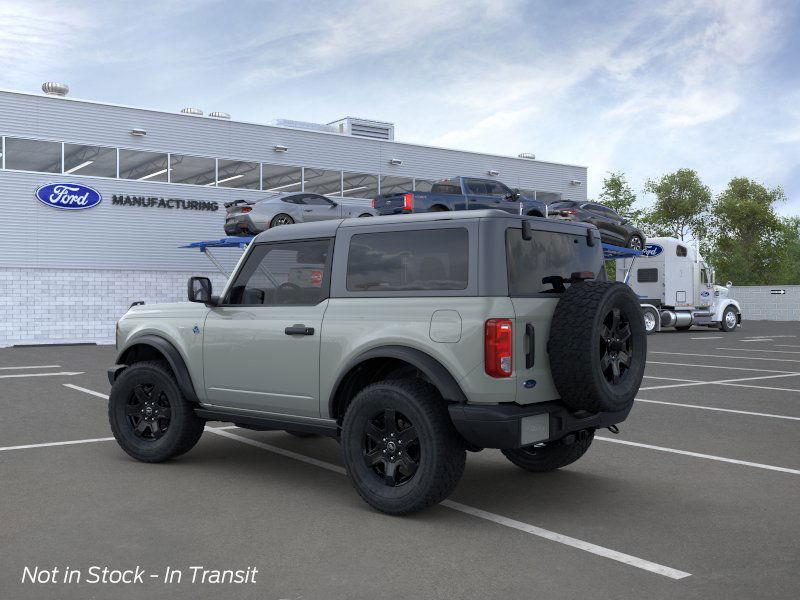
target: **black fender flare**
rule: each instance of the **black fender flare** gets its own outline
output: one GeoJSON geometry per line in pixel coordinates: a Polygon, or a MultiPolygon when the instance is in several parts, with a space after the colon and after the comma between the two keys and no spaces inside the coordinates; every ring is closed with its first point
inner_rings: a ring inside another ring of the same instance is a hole
{"type": "Polygon", "coordinates": [[[445,401],[460,403],[467,403],[467,398],[454,377],[439,361],[422,351],[404,346],[387,345],[373,348],[362,353],[349,361],[338,377],[331,391],[328,402],[328,413],[332,418],[335,413],[337,395],[341,385],[352,369],[369,360],[378,358],[397,359],[406,362],[420,370],[440,392],[445,401]]]}
{"type": "Polygon", "coordinates": [[[145,335],[132,340],[128,346],[120,352],[117,358],[115,367],[109,370],[109,381],[113,385],[114,381],[128,365],[127,358],[133,349],[139,346],[148,346],[154,349],[164,356],[174,374],[180,390],[187,400],[195,403],[199,403],[189,371],[183,358],[173,344],[164,338],[156,335],[145,335]]]}

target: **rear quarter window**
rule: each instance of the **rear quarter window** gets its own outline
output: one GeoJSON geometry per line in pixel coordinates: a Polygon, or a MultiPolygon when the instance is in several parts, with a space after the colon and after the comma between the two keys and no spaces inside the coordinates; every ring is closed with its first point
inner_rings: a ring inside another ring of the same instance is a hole
{"type": "Polygon", "coordinates": [[[533,239],[529,241],[523,239],[521,229],[510,228],[506,229],[506,253],[509,295],[514,296],[526,296],[542,294],[553,294],[558,291],[552,282],[544,282],[547,278],[556,276],[568,280],[574,272],[592,271],[597,278],[604,269],[602,252],[599,243],[592,247],[587,245],[585,235],[581,235],[537,230],[532,231],[533,239]]]}
{"type": "Polygon", "coordinates": [[[354,235],[351,239],[348,255],[346,286],[348,291],[362,292],[375,291],[452,290],[465,290],[468,284],[469,240],[468,231],[463,228],[448,228],[427,230],[380,232],[354,235]]]}

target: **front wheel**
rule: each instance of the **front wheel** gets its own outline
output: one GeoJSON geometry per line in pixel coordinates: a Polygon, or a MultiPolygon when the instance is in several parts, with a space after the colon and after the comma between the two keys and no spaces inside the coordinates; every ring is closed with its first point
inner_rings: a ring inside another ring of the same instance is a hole
{"type": "Polygon", "coordinates": [[[574,462],[583,456],[590,446],[594,437],[594,430],[585,430],[572,434],[561,440],[510,450],[501,450],[505,457],[516,466],[532,472],[546,472],[561,468],[574,462]]]}
{"type": "Polygon", "coordinates": [[[463,474],[466,456],[463,442],[453,427],[446,405],[435,388],[424,382],[399,380],[380,382],[367,387],[357,394],[348,408],[342,425],[341,444],[343,460],[352,484],[363,499],[377,510],[389,514],[408,514],[438,503],[447,498],[454,489],[463,474]]]}
{"type": "Polygon", "coordinates": [[[738,324],[738,319],[736,311],[732,307],[728,306],[724,311],[722,320],[719,327],[721,331],[728,332],[732,332],[737,328],[738,324]]]}
{"type": "Polygon", "coordinates": [[[660,316],[657,311],[651,308],[645,308],[643,314],[644,324],[644,328],[647,335],[654,334],[657,330],[657,323],[660,316]]]}
{"type": "Polygon", "coordinates": [[[203,433],[204,421],[196,416],[192,406],[183,396],[171,371],[165,363],[157,361],[149,361],[134,364],[123,371],[113,385],[109,398],[108,409],[109,422],[115,438],[124,451],[134,458],[144,462],[161,462],[185,453],[195,445],[203,433]]]}
{"type": "Polygon", "coordinates": [[[627,247],[631,249],[641,251],[644,247],[644,241],[641,237],[637,235],[633,235],[628,239],[627,247]]]}

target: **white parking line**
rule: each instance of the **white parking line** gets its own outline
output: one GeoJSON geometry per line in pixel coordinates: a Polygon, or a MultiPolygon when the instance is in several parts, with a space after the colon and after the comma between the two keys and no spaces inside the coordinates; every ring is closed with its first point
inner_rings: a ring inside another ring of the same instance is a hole
{"type": "Polygon", "coordinates": [[[655,404],[698,409],[705,410],[739,414],[752,416],[756,416],[774,418],[788,420],[800,421],[800,417],[762,413],[714,407],[699,405],[661,401],[636,398],[637,403],[641,402],[655,404]]]}
{"type": "MultiPolygon", "coordinates": [[[[791,372],[778,375],[772,375],[744,378],[709,381],[703,381],[655,386],[639,387],[640,391],[645,390],[665,389],[669,388],[686,387],[704,385],[714,385],[718,384],[727,385],[734,385],[738,382],[787,377],[798,376],[800,373],[791,372]]],[[[751,386],[754,387],[761,387],[759,386],[751,386]]]]}
{"type": "Polygon", "coordinates": [[[60,446],[81,444],[101,442],[112,441],[114,437],[106,437],[104,438],[98,438],[75,440],[24,445],[0,447],[0,451],[9,451],[27,449],[60,446]]]}
{"type": "Polygon", "coordinates": [[[85,388],[72,384],[66,383],[68,384],[62,384],[66,387],[92,395],[96,396],[101,398],[108,399],[108,395],[85,388]]]}
{"type": "Polygon", "coordinates": [[[649,353],[656,354],[661,354],[685,356],[696,356],[708,358],[715,358],[738,359],[746,358],[749,360],[760,360],[776,362],[800,362],[800,359],[782,359],[767,357],[733,356],[727,355],[715,355],[694,353],[656,351],[649,351],[649,353]]]}
{"type": "Polygon", "coordinates": [[[704,340],[717,339],[721,339],[725,337],[726,336],[703,336],[701,337],[692,337],[689,339],[696,340],[704,340]]]}
{"type": "Polygon", "coordinates": [[[757,352],[768,353],[791,354],[800,354],[800,351],[769,350],[761,349],[753,349],[747,348],[743,349],[739,348],[714,348],[717,350],[737,351],[742,352],[757,352]]]}
{"type": "Polygon", "coordinates": [[[800,470],[783,467],[745,461],[712,455],[659,446],[634,442],[630,441],[610,438],[599,436],[595,436],[594,440],[598,440],[648,449],[688,456],[722,462],[787,473],[796,475],[800,475],[800,470]]]}
{"type": "Polygon", "coordinates": [[[57,376],[71,376],[84,374],[84,372],[53,372],[51,373],[32,373],[16,374],[0,375],[0,378],[17,378],[34,377],[57,376]]]}
{"type": "Polygon", "coordinates": [[[757,338],[755,339],[743,339],[739,341],[744,342],[746,343],[749,342],[769,342],[774,340],[771,338],[757,338]]]}
{"type": "MultiPolygon", "coordinates": [[[[711,365],[700,364],[678,363],[648,360],[647,359],[647,364],[654,364],[678,366],[689,367],[695,367],[734,370],[753,371],[773,373],[796,374],[796,372],[759,368],[733,366],[711,365]]],[[[747,358],[739,356],[735,358],[747,358]]]]}
{"type": "MultiPolygon", "coordinates": [[[[630,555],[528,524],[452,501],[445,500],[442,505],[451,509],[563,544],[673,579],[681,579],[691,576],[690,573],[682,571],[630,555]]],[[[346,471],[343,467],[242,436],[230,433],[226,430],[237,428],[233,425],[221,427],[205,427],[205,431],[262,449],[346,476],[346,471]]],[[[68,442],[61,442],[4,448],[0,450],[30,448],[114,440],[114,437],[68,442]]],[[[106,399],[109,396],[96,391],[65,384],[73,389],[106,399]]]]}
{"type": "Polygon", "coordinates": [[[657,376],[643,375],[644,378],[651,379],[665,380],[685,382],[694,383],[705,383],[701,380],[697,380],[683,379],[668,377],[661,377],[657,376]]]}
{"type": "Polygon", "coordinates": [[[764,390],[777,391],[784,391],[789,392],[800,393],[800,389],[785,388],[751,385],[738,383],[726,382],[721,382],[720,385],[748,388],[752,388],[764,390]]]}
{"type": "MultiPolygon", "coordinates": [[[[460,512],[533,535],[579,549],[673,579],[682,579],[690,576],[691,574],[594,544],[496,514],[446,499],[440,505],[460,512]]],[[[208,427],[206,431],[231,439],[334,472],[345,476],[346,472],[342,467],[281,448],[214,428],[208,427]]]]}
{"type": "Polygon", "coordinates": [[[783,347],[800,348],[800,345],[782,344],[775,344],[776,347],[783,347]]]}
{"type": "Polygon", "coordinates": [[[33,369],[59,368],[62,366],[60,365],[35,365],[33,366],[24,366],[4,367],[0,367],[0,370],[10,370],[33,369]]]}

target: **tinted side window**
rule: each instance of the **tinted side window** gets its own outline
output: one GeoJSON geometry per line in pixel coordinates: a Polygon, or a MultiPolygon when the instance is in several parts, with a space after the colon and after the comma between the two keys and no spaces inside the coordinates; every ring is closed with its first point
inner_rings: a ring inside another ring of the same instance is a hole
{"type": "Polygon", "coordinates": [[[467,230],[462,228],[449,228],[432,230],[404,231],[358,234],[352,237],[349,250],[346,283],[347,291],[466,290],[468,279],[468,257],[469,243],[467,230]]]}
{"type": "Polygon", "coordinates": [[[644,269],[638,269],[637,274],[637,282],[642,283],[652,283],[658,281],[658,268],[646,268],[644,269]]]}
{"type": "Polygon", "coordinates": [[[483,183],[486,186],[487,192],[489,195],[504,197],[512,191],[500,182],[487,181],[483,183]]]}
{"type": "Polygon", "coordinates": [[[227,304],[236,305],[314,305],[328,297],[330,262],[332,239],[298,241],[259,245],[251,252],[233,284],[227,304]]]}
{"type": "Polygon", "coordinates": [[[489,194],[489,190],[484,182],[480,180],[468,179],[466,183],[468,189],[468,193],[472,194],[481,195],[485,195],[489,194]]]}
{"type": "MultiPolygon", "coordinates": [[[[432,185],[431,190],[430,188],[431,193],[460,195],[462,193],[460,185],[457,181],[455,182],[448,180],[443,180],[432,185]]],[[[417,191],[425,191],[421,189],[417,186],[417,191]]]]}
{"type": "Polygon", "coordinates": [[[294,204],[305,204],[304,196],[300,195],[296,195],[294,196],[289,196],[282,198],[282,201],[287,203],[294,204]]]}
{"type": "Polygon", "coordinates": [[[311,194],[304,197],[304,203],[308,205],[324,206],[328,206],[332,204],[331,201],[321,196],[311,194]]]}
{"type": "Polygon", "coordinates": [[[547,278],[556,277],[567,281],[574,272],[592,271],[596,276],[604,268],[602,253],[599,246],[591,247],[587,245],[585,236],[545,231],[533,231],[533,239],[529,241],[523,239],[521,229],[509,228],[506,232],[506,250],[509,293],[513,296],[524,296],[544,293],[551,294],[559,291],[558,280],[554,281],[547,278]]]}

